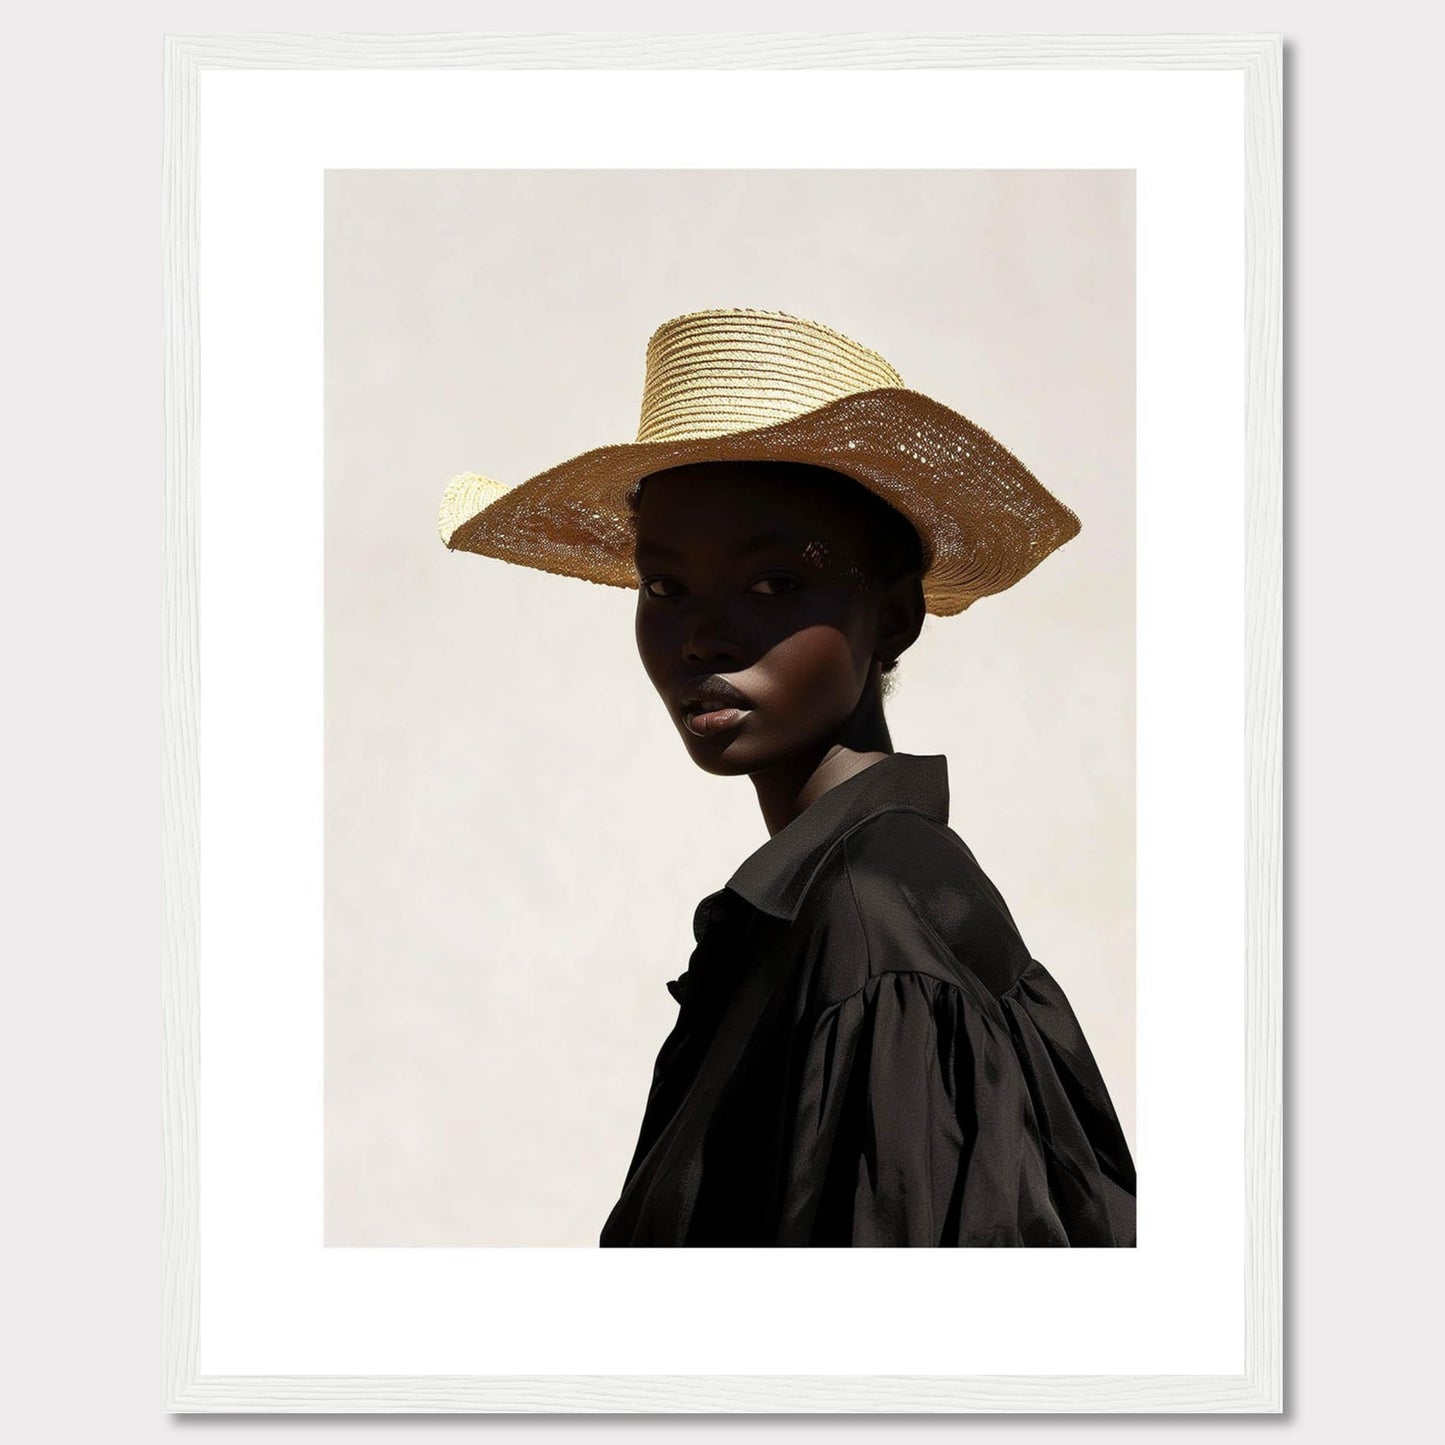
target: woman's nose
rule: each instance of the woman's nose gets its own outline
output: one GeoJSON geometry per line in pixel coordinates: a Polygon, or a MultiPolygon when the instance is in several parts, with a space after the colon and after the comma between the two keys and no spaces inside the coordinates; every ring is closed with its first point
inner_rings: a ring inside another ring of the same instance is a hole
{"type": "Polygon", "coordinates": [[[684,653],[689,663],[720,658],[736,659],[740,650],[736,633],[724,608],[700,605],[685,621],[683,635],[684,653]]]}

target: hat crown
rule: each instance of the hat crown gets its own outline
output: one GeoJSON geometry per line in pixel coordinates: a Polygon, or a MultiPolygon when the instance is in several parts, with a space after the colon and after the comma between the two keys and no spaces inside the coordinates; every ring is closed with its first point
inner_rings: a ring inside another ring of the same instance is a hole
{"type": "Polygon", "coordinates": [[[743,308],[696,311],[664,322],[649,339],[641,414],[636,440],[640,443],[708,438],[782,423],[852,394],[905,385],[896,370],[879,354],[825,325],[786,313],[743,308]]]}

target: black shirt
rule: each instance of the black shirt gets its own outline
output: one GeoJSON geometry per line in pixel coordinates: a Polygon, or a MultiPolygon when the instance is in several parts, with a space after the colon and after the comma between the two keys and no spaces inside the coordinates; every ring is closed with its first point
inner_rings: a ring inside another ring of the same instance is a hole
{"type": "Polygon", "coordinates": [[[601,1231],[601,1246],[1134,1246],[1135,1170],[1104,1081],[1064,992],[1025,945],[1002,898],[960,837],[949,828],[946,758],[894,753],[828,790],[746,859],[723,888],[700,901],[694,916],[695,949],[685,972],[667,986],[679,1003],[678,1017],[657,1058],[640,1133],[619,1199],[601,1231]]]}

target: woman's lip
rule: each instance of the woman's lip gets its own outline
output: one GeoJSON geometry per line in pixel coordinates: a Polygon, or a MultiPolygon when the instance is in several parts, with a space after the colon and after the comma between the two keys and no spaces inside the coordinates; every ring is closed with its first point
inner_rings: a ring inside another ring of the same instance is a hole
{"type": "Polygon", "coordinates": [[[687,714],[685,720],[687,728],[698,736],[710,736],[733,729],[741,723],[750,710],[745,708],[731,707],[727,708],[687,714]]]}

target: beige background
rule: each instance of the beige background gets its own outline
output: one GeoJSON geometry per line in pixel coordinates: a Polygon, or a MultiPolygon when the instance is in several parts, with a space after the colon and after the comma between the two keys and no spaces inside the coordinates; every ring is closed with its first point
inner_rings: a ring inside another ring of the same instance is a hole
{"type": "Polygon", "coordinates": [[[883,353],[912,385],[962,411],[1008,444],[1083,519],[1083,532],[1012,590],[927,627],[902,664],[888,714],[898,750],[948,755],[954,826],[1006,897],[1028,945],[1070,995],[1134,1144],[1134,192],[1131,172],[330,172],[326,176],[326,704],[325,1237],[327,1245],[594,1245],[634,1146],[654,1057],[677,1012],[664,984],[687,964],[693,906],[766,838],[750,783],[698,773],[636,661],[632,594],[444,550],[434,520],[446,479],[465,468],[513,482],[589,447],[634,436],[647,336],[667,316],[716,304],[790,310],[825,322],[883,353]]]}

